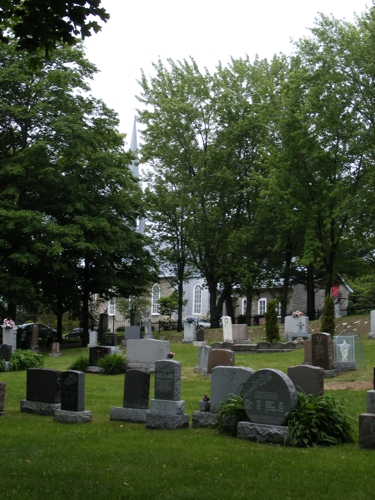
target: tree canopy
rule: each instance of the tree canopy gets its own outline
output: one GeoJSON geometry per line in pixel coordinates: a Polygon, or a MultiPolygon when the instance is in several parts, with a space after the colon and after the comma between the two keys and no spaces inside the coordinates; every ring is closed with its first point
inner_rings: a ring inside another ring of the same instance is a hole
{"type": "Polygon", "coordinates": [[[0,40],[8,42],[13,36],[16,40],[16,46],[18,50],[26,50],[34,54],[42,47],[47,55],[62,42],[72,45],[77,42],[77,37],[84,38],[101,29],[97,19],[106,22],[109,18],[109,14],[100,6],[101,0],[0,0],[0,40]]]}

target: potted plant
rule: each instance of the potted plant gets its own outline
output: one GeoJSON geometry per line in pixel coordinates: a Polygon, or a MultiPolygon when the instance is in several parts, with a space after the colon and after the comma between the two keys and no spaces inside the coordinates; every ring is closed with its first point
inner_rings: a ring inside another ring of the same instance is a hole
{"type": "Polygon", "coordinates": [[[199,411],[207,412],[210,411],[210,398],[206,395],[205,394],[200,402],[199,400],[199,411]]]}

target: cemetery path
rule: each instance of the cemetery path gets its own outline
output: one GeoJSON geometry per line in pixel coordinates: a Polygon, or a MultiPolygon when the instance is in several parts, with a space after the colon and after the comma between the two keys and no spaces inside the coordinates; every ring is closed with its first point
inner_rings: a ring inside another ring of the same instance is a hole
{"type": "Polygon", "coordinates": [[[329,381],[325,381],[324,386],[325,390],[373,390],[373,383],[370,381],[347,381],[339,382],[329,381]]]}

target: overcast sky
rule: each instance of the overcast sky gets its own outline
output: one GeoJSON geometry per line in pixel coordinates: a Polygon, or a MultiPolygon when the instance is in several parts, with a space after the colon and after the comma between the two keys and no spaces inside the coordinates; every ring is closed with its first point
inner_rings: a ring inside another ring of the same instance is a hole
{"type": "Polygon", "coordinates": [[[136,1],[118,0],[102,0],[102,5],[111,16],[100,32],[85,41],[87,58],[98,66],[99,72],[92,83],[93,94],[118,113],[120,120],[120,131],[127,134],[127,141],[129,146],[136,107],[140,107],[134,95],[140,94],[140,88],[136,81],[140,76],[141,68],[147,73],[152,73],[152,64],[160,58],[164,61],[168,58],[175,60],[188,59],[191,55],[202,69],[206,66],[211,72],[220,60],[225,65],[230,61],[230,57],[239,58],[248,55],[252,61],[257,53],[260,58],[271,59],[275,53],[291,54],[293,50],[291,39],[297,40],[309,33],[307,29],[313,27],[318,12],[353,22],[354,13],[361,15],[372,1],[350,0],[247,0],[232,0],[225,3],[212,0],[191,0],[187,1],[165,0],[140,0],[136,1]]]}

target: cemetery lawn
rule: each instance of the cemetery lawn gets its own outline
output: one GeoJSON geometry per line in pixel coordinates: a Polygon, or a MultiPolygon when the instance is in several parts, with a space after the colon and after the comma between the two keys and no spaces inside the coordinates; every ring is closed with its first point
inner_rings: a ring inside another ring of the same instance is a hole
{"type": "MultiPolygon", "coordinates": [[[[375,488],[375,450],[359,450],[358,435],[355,443],[328,448],[300,449],[254,443],[227,436],[212,429],[149,430],[143,425],[109,420],[110,407],[122,406],[124,375],[109,376],[86,374],[86,386],[85,409],[93,413],[93,422],[84,424],[64,424],[53,421],[52,417],[20,413],[20,400],[26,396],[26,372],[2,372],[0,380],[6,382],[5,409],[6,415],[0,417],[0,449],[1,499],[105,499],[257,499],[368,499],[373,497],[375,488]]],[[[342,374],[325,382],[326,393],[343,398],[357,423],[359,414],[366,412],[366,391],[373,388],[373,368],[375,364],[375,341],[362,336],[367,368],[342,374]]],[[[176,354],[174,359],[182,362],[182,398],[186,403],[186,411],[190,416],[198,407],[198,402],[204,394],[210,394],[210,379],[193,372],[198,360],[198,347],[173,341],[170,348],[176,354]]],[[[303,362],[303,348],[288,353],[254,354],[235,354],[235,366],[249,366],[256,370],[262,368],[276,368],[286,372],[288,367],[303,362]]],[[[87,353],[85,348],[62,350],[62,357],[55,358],[44,355],[44,367],[65,370],[79,355],[87,353]]],[[[154,394],[151,385],[150,398],[154,394]]]]}

